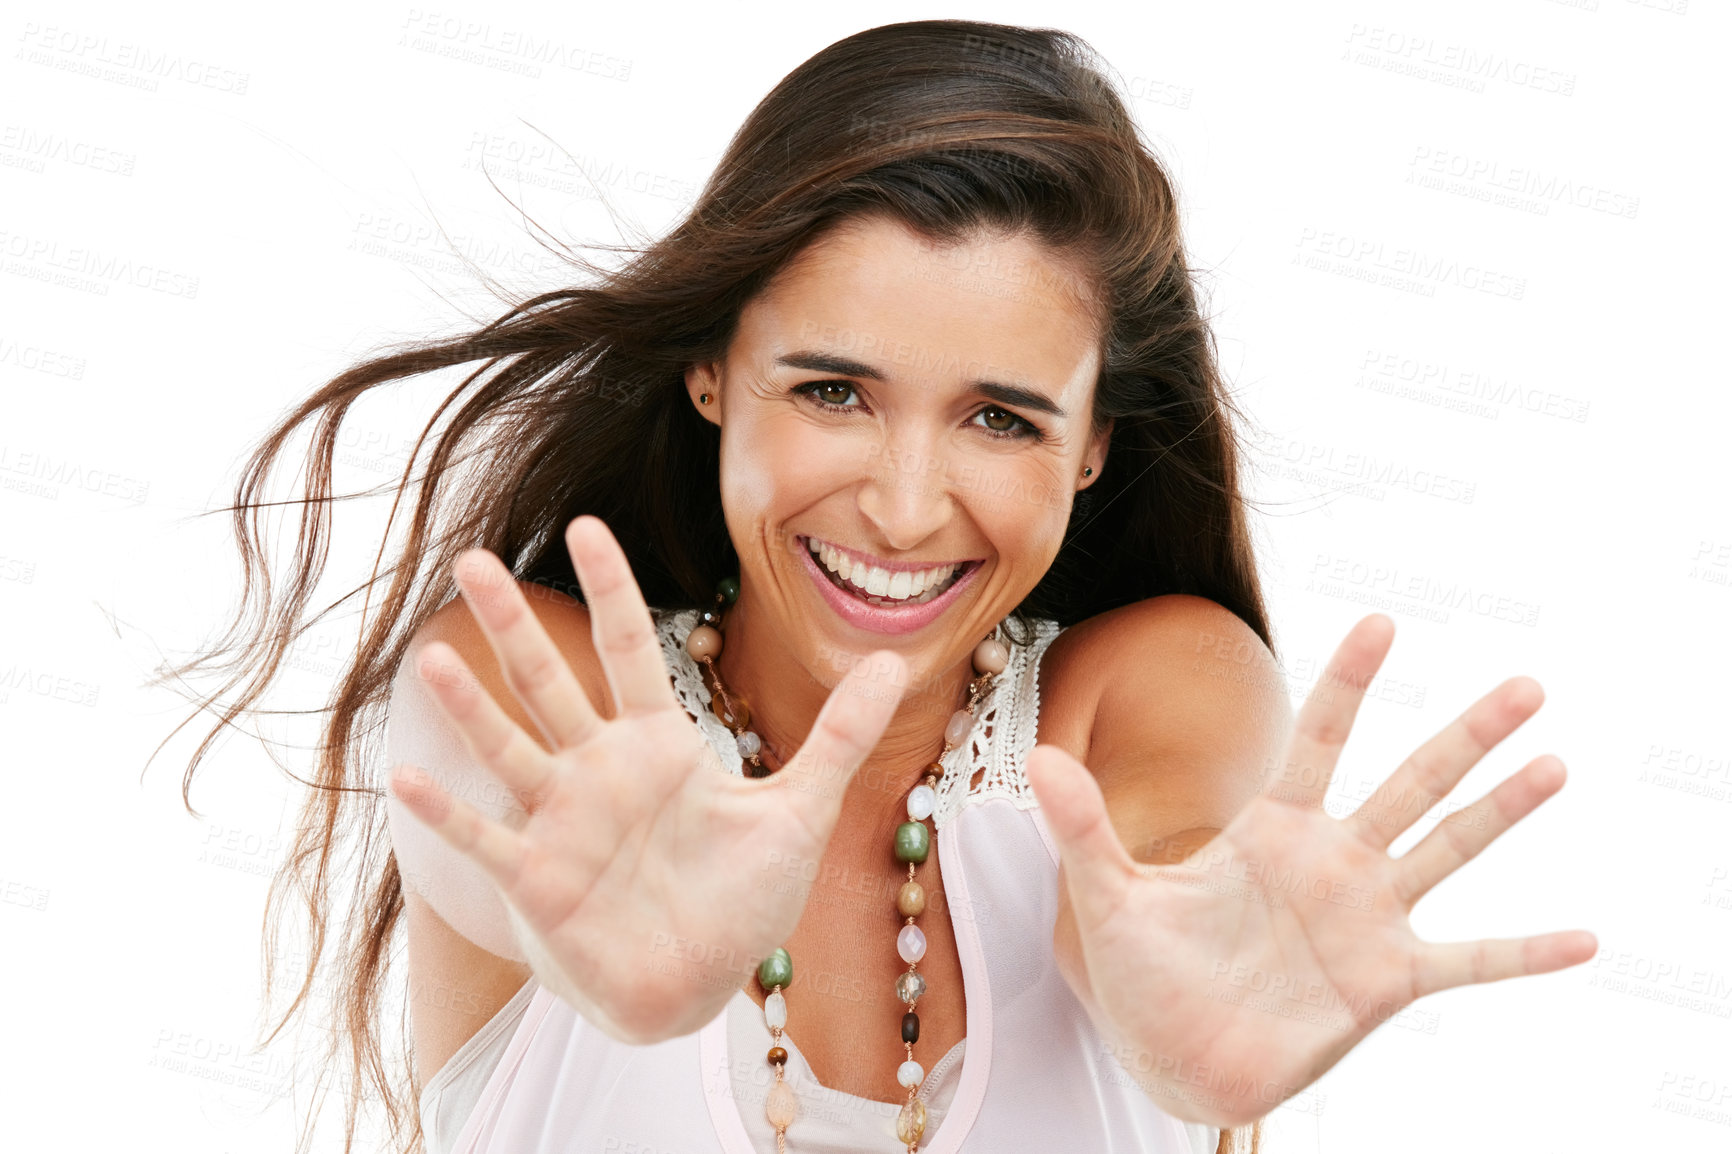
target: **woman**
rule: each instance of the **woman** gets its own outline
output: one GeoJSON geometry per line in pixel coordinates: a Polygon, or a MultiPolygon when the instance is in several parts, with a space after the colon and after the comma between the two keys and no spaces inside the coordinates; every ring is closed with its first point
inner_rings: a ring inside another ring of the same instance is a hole
{"type": "MultiPolygon", "coordinates": [[[[1320,805],[1361,697],[1393,639],[1390,619],[1373,614],[1351,630],[1294,724],[1273,655],[1238,489],[1230,406],[1188,275],[1169,184],[1079,40],[1052,31],[936,20],[876,28],[835,43],[796,69],[751,113],[686,220],[622,269],[525,303],[476,333],[369,360],[330,383],[271,434],[244,477],[236,509],[252,509],[290,433],[318,417],[294,584],[256,611],[255,674],[229,718],[261,693],[294,635],[323,562],[332,452],[341,416],[364,390],[423,371],[482,361],[440,410],[409,534],[335,704],[300,840],[272,895],[304,890],[317,944],[292,1014],[312,987],[329,916],[331,863],[352,837],[364,872],[343,973],[356,1098],[366,1069],[409,1149],[466,1150],[1195,1150],[1255,1147],[1257,1120],[1318,1077],[1377,1024],[1427,992],[1578,964],[1594,953],[1587,933],[1438,946],[1415,940],[1406,917],[1416,899],[1563,785],[1559,760],[1542,756],[1394,860],[1386,848],[1542,702],[1531,678],[1506,680],[1420,749],[1351,817],[1332,820],[1320,805]],[[374,1034],[388,950],[406,913],[416,1110],[403,1119],[374,1034]],[[366,714],[387,704],[389,774],[362,753],[366,714]]],[[[239,521],[250,574],[263,533],[239,521]]]]}

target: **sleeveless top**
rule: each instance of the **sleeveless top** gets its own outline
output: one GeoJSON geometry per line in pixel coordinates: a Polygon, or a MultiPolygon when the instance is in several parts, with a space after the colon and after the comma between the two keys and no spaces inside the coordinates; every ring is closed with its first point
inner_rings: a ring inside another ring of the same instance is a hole
{"type": "MultiPolygon", "coordinates": [[[[974,730],[964,744],[945,755],[933,822],[964,979],[966,1037],[932,1067],[921,1089],[929,1115],[920,1149],[931,1154],[993,1154],[1005,1150],[1070,1148],[1106,1154],[1214,1154],[1220,1130],[1174,1118],[1148,1099],[1133,1075],[1122,1068],[1057,970],[1050,941],[1058,907],[1057,851],[1021,767],[1036,738],[1040,658],[1061,630],[1055,621],[1039,620],[1031,646],[1011,645],[1008,665],[978,705],[974,730]]],[[[775,1135],[763,1112],[772,1074],[762,1056],[772,1042],[760,1008],[741,988],[714,1020],[696,1032],[645,1047],[608,1038],[532,978],[427,1082],[419,1103],[428,1154],[588,1154],[593,1151],[681,1154],[775,1154],[775,1135]]],[[[894,1132],[899,1103],[877,1102],[819,1085],[791,1035],[784,1032],[785,1071],[799,1104],[786,1138],[789,1154],[845,1154],[906,1151],[894,1132]]],[[[711,712],[701,673],[683,647],[697,610],[652,611],[675,693],[730,773],[743,772],[734,736],[711,712]]]]}

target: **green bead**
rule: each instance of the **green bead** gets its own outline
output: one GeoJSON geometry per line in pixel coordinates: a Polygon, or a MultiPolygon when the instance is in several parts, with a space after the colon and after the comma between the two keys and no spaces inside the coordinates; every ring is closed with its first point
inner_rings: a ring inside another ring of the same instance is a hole
{"type": "Polygon", "coordinates": [[[779,947],[760,961],[757,971],[757,978],[761,986],[767,991],[779,986],[785,989],[791,985],[793,974],[793,967],[791,957],[785,948],[779,947]]]}
{"type": "Polygon", "coordinates": [[[927,827],[922,822],[908,821],[899,825],[896,832],[894,846],[895,857],[899,862],[920,864],[927,859],[930,849],[930,835],[927,827]]]}
{"type": "Polygon", "coordinates": [[[732,605],[738,597],[739,591],[739,583],[736,577],[729,576],[721,579],[717,584],[716,592],[721,595],[726,605],[732,605]]]}

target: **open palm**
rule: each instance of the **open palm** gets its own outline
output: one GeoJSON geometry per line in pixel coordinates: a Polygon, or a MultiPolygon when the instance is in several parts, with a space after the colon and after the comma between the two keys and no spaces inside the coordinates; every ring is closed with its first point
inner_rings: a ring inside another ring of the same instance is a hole
{"type": "Polygon", "coordinates": [[[1494,689],[1417,750],[1352,815],[1338,820],[1323,812],[1323,799],[1365,689],[1389,649],[1394,624],[1374,613],[1351,630],[1302,708],[1280,764],[1268,768],[1262,790],[1213,839],[1176,866],[1135,863],[1114,833],[1099,789],[1086,769],[1055,746],[1036,746],[1027,770],[1061,854],[1085,974],[1071,981],[1100,1028],[1118,1047],[1118,1060],[1168,1112],[1190,1120],[1231,1127],[1259,1118],[1318,1078],[1376,1026],[1424,995],[1456,986],[1552,971],[1586,961],[1596,949],[1593,935],[1577,930],[1518,939],[1439,944],[1418,940],[1407,917],[1419,898],[1563,786],[1565,768],[1554,756],[1539,756],[1470,807],[1452,813],[1400,858],[1387,854],[1393,840],[1445,797],[1480,758],[1536,711],[1544,697],[1532,679],[1514,677],[1494,689]]]}
{"type": "Polygon", "coordinates": [[[845,786],[891,719],[903,680],[897,654],[879,650],[834,689],[800,751],[771,779],[750,779],[721,771],[718,757],[676,699],[648,608],[618,544],[599,518],[572,521],[565,535],[588,605],[595,647],[617,707],[613,719],[601,718],[499,558],[476,549],[456,565],[461,592],[492,646],[508,684],[547,739],[546,749],[503,712],[448,644],[431,642],[417,656],[417,670],[478,761],[514,791],[520,805],[504,823],[492,821],[407,765],[394,768],[390,787],[412,813],[484,870],[503,897],[516,935],[538,979],[616,1039],[641,1045],[690,1032],[713,1018],[763,957],[792,933],[804,906],[804,894],[758,885],[770,861],[820,858],[840,813],[845,786]]]}

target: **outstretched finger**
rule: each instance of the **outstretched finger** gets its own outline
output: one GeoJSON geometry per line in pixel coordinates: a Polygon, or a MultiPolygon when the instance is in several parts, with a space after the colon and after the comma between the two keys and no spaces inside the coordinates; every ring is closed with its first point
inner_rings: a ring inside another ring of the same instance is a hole
{"type": "Polygon", "coordinates": [[[1413,752],[1380,787],[1345,820],[1350,830],[1375,849],[1385,849],[1420,817],[1444,798],[1487,753],[1533,715],[1544,701],[1543,689],[1530,677],[1509,678],[1472,705],[1455,720],[1413,752]]]}
{"type": "Polygon", "coordinates": [[[557,750],[581,743],[598,723],[598,715],[568,663],[529,604],[515,577],[498,557],[484,549],[472,549],[459,556],[453,568],[460,591],[494,653],[505,682],[557,750]]]}
{"type": "Polygon", "coordinates": [[[1466,809],[1448,816],[1396,862],[1399,895],[1409,909],[1429,890],[1483,850],[1489,844],[1562,788],[1567,774],[1562,762],[1552,755],[1542,755],[1466,809]]]}
{"type": "Polygon", "coordinates": [[[1056,745],[1038,744],[1027,755],[1025,772],[1060,854],[1073,909],[1079,928],[1099,925],[1121,906],[1139,868],[1120,840],[1112,824],[1103,795],[1091,772],[1067,752],[1056,745]]]}
{"type": "Polygon", "coordinates": [[[458,732],[474,758],[516,793],[524,809],[534,809],[536,796],[555,773],[550,755],[497,705],[454,648],[445,642],[433,641],[423,646],[416,658],[416,671],[458,732]]]}
{"type": "Polygon", "coordinates": [[[787,788],[789,807],[818,847],[826,844],[840,816],[842,801],[850,780],[878,742],[899,704],[906,673],[905,660],[891,650],[878,650],[854,666],[831,693],[814,722],[811,732],[791,760],[770,778],[762,779],[766,788],[787,788]]]}
{"type": "Polygon", "coordinates": [[[623,550],[604,521],[587,513],[574,519],[566,529],[565,539],[588,607],[594,644],[619,710],[649,712],[679,709],[653,618],[623,550]]]}
{"type": "Polygon", "coordinates": [[[419,820],[430,827],[448,844],[476,863],[504,893],[509,894],[521,872],[525,851],[521,835],[501,824],[487,818],[472,806],[451,796],[418,768],[406,764],[395,766],[389,778],[390,792],[419,820]]]}
{"type": "Polygon", "coordinates": [[[1415,962],[1414,998],[1463,985],[1478,984],[1560,970],[1589,960],[1597,951],[1597,938],[1588,931],[1572,930],[1515,939],[1488,939],[1471,942],[1443,943],[1421,943],[1415,962]]]}
{"type": "Polygon", "coordinates": [[[1353,725],[1366,688],[1379,669],[1393,641],[1394,623],[1388,616],[1376,612],[1360,620],[1346,635],[1301,707],[1281,763],[1267,770],[1262,792],[1273,799],[1312,808],[1321,807],[1343,747],[1353,725]]]}

